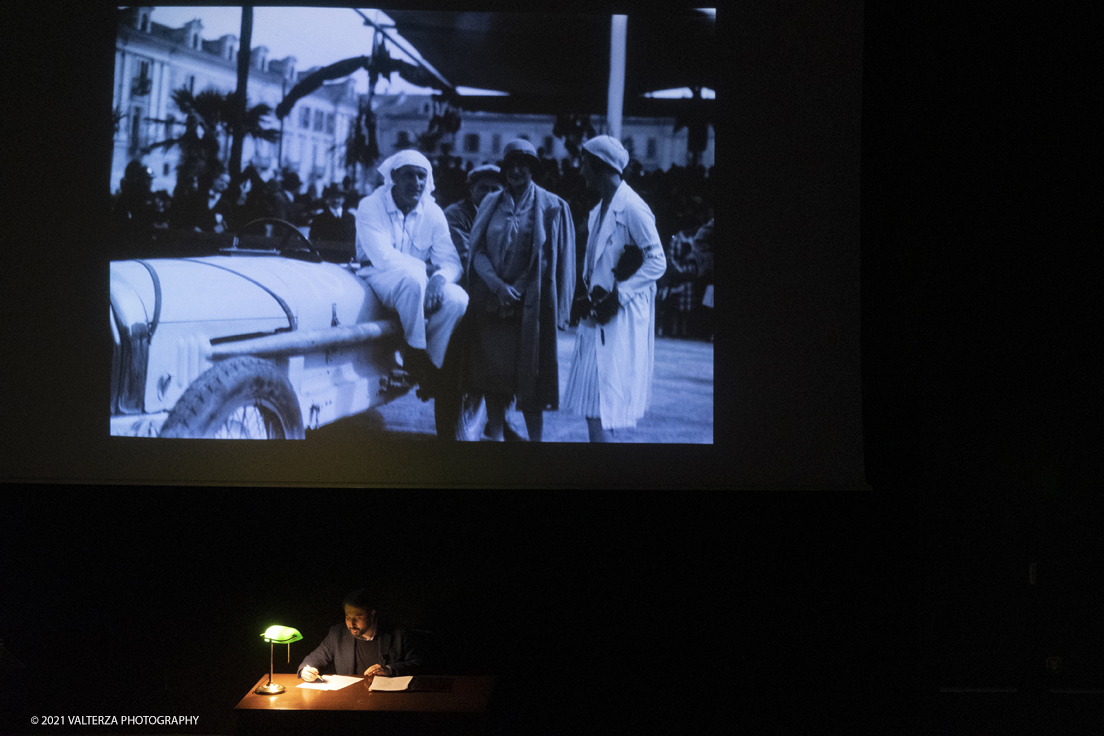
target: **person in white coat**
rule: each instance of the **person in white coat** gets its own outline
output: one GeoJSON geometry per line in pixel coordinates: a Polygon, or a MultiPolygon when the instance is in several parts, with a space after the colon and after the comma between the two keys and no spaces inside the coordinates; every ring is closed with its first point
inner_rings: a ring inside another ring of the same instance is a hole
{"type": "Polygon", "coordinates": [[[584,144],[581,172],[589,188],[598,192],[603,200],[590,212],[583,278],[587,298],[583,304],[562,410],[585,416],[591,442],[613,442],[616,429],[631,428],[643,416],[651,398],[654,357],[654,333],[656,282],[666,270],[666,260],[651,208],[620,178],[630,156],[617,139],[600,135],[584,144]]]}
{"type": "Polygon", "coordinates": [[[366,265],[356,273],[366,280],[383,304],[398,313],[408,348],[404,354],[404,367],[418,379],[423,389],[432,388],[437,370],[441,368],[450,337],[467,309],[468,295],[458,284],[463,271],[444,213],[431,196],[434,187],[431,164],[421,153],[405,149],[385,160],[378,168],[385,183],[359,203],[356,212],[356,251],[358,261],[366,265]],[[427,261],[436,269],[431,277],[427,277],[427,261]]]}

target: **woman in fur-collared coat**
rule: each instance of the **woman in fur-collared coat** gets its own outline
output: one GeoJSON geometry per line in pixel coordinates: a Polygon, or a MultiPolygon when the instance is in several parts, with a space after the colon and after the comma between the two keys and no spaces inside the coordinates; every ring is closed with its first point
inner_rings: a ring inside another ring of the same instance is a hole
{"type": "Polygon", "coordinates": [[[507,144],[502,169],[507,187],[484,197],[471,230],[467,274],[470,300],[467,315],[470,323],[464,386],[471,393],[485,396],[487,409],[486,439],[503,440],[506,407],[515,396],[517,409],[523,413],[530,441],[540,441],[543,427],[543,411],[559,409],[559,385],[557,355],[557,330],[567,328],[575,282],[575,237],[568,203],[533,183],[532,172],[541,164],[530,142],[518,139],[507,144]]]}

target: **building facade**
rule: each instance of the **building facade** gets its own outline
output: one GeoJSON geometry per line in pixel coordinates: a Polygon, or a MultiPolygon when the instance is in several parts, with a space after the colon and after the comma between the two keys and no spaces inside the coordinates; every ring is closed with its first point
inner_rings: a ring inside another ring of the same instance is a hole
{"type": "MultiPolygon", "coordinates": [[[[228,94],[237,88],[238,39],[231,34],[212,40],[202,38],[202,19],[196,19],[180,28],[170,28],[154,21],[155,7],[132,7],[121,11],[116,46],[113,105],[121,117],[115,134],[110,187],[115,193],[129,160],[139,159],[154,171],[153,190],[173,191],[176,185],[176,167],[180,157],[179,147],[144,152],[150,144],[180,135],[186,116],[173,104],[172,92],[183,87],[196,94],[209,88],[228,94]]],[[[266,180],[282,167],[297,171],[302,181],[319,186],[342,179],[345,142],[358,110],[359,99],[352,78],[325,86],[300,100],[283,121],[270,116],[264,126],[282,129],[281,143],[258,142],[247,136],[243,143],[242,165],[251,162],[266,180]]],[[[314,69],[297,71],[295,57],[269,60],[266,46],[252,48],[247,95],[249,106],[265,103],[274,109],[291,87],[314,69]]],[[[220,141],[220,158],[229,161],[230,143],[224,135],[220,141]]]]}
{"type": "MultiPolygon", "coordinates": [[[[237,88],[238,39],[233,34],[205,40],[201,18],[176,29],[155,22],[153,7],[131,7],[121,11],[116,46],[113,105],[121,117],[115,134],[110,187],[116,193],[128,162],[137,158],[154,171],[153,190],[174,191],[180,148],[146,150],[149,145],[182,133],[185,116],[172,101],[173,90],[186,88],[195,94],[210,88],[228,94],[237,88]]],[[[328,182],[340,183],[347,172],[343,164],[345,145],[363,97],[357,93],[352,78],[326,85],[298,101],[285,119],[268,118],[264,125],[282,130],[279,144],[244,139],[242,164],[252,163],[266,181],[282,169],[296,171],[303,182],[314,187],[317,195],[328,182]]],[[[560,161],[569,155],[562,140],[552,136],[555,116],[462,111],[459,131],[442,138],[433,153],[441,153],[447,145],[450,156],[461,158],[464,168],[500,161],[504,144],[515,138],[525,138],[546,155],[560,161]]],[[[382,158],[418,144],[418,137],[426,132],[435,109],[431,95],[376,95],[371,103],[377,118],[377,137],[382,158]]],[[[649,171],[688,163],[687,130],[673,131],[674,118],[626,117],[622,123],[622,139],[633,158],[649,171]]],[[[296,70],[296,58],[269,59],[266,46],[252,48],[248,87],[248,105],[265,103],[274,109],[297,82],[316,69],[296,70]]],[[[710,126],[707,147],[698,162],[710,168],[714,160],[714,132],[710,126]]],[[[231,142],[220,139],[220,158],[228,162],[231,142]]],[[[598,133],[605,132],[605,118],[596,115],[591,121],[598,133]]],[[[367,172],[360,171],[360,190],[369,190],[367,172]]]]}
{"type": "MultiPolygon", "coordinates": [[[[449,155],[462,159],[464,168],[501,161],[503,147],[511,140],[521,138],[528,140],[545,155],[558,161],[569,156],[563,140],[552,135],[556,116],[540,114],[510,114],[473,111],[462,111],[460,129],[454,134],[443,137],[441,143],[449,146],[449,155]]],[[[632,158],[640,162],[646,170],[667,169],[674,165],[686,166],[689,162],[686,127],[674,133],[674,118],[627,117],[622,120],[621,138],[632,158]]],[[[402,96],[377,98],[373,106],[376,114],[381,155],[385,156],[416,144],[419,136],[426,131],[433,113],[432,96],[402,96]]],[[[710,125],[707,146],[698,161],[707,168],[714,165],[714,131],[710,125]]],[[[592,116],[591,123],[599,135],[606,131],[605,116],[592,116]]],[[[442,153],[440,143],[436,153],[442,153]]]]}

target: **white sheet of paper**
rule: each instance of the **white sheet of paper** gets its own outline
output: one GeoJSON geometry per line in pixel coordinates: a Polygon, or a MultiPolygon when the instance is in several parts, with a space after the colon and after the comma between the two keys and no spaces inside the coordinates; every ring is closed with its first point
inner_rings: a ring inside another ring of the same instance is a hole
{"type": "Polygon", "coordinates": [[[348,686],[356,682],[360,682],[363,678],[359,677],[335,675],[323,675],[325,681],[316,681],[297,685],[298,688],[322,690],[338,690],[348,686]]]}
{"type": "Polygon", "coordinates": [[[377,691],[401,691],[407,689],[414,676],[390,677],[375,676],[368,690],[377,691]]]}

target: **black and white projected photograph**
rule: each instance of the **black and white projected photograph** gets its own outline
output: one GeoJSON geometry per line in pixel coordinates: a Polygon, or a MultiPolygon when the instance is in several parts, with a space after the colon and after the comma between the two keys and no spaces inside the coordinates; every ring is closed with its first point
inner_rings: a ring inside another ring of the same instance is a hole
{"type": "Polygon", "coordinates": [[[114,64],[110,182],[110,319],[112,348],[109,429],[112,437],[328,440],[332,438],[513,442],[714,443],[714,124],[719,73],[715,9],[673,8],[659,15],[452,12],[308,7],[118,7],[114,64]]]}

